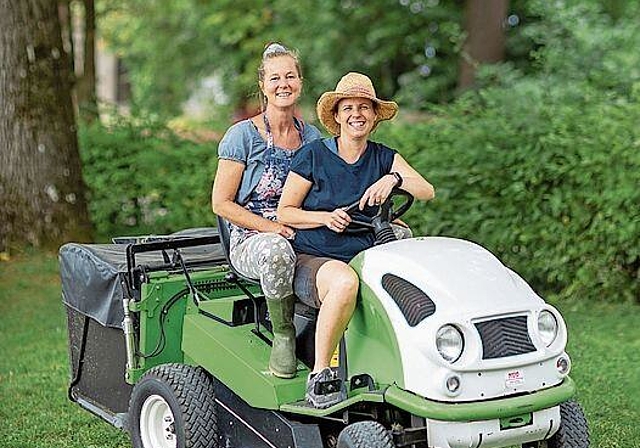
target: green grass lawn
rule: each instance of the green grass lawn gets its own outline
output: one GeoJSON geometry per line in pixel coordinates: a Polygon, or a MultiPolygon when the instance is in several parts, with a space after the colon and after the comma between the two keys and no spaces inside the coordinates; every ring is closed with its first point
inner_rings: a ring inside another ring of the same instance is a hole
{"type": "MultiPolygon", "coordinates": [[[[0,262],[0,448],[89,448],[130,447],[128,436],[67,400],[69,374],[67,347],[66,321],[61,298],[56,258],[52,255],[30,254],[8,262],[0,262]]],[[[569,350],[573,360],[573,376],[578,386],[578,399],[584,406],[591,429],[592,446],[599,448],[640,448],[640,307],[631,305],[588,304],[559,304],[568,323],[570,335],[569,350]]]]}

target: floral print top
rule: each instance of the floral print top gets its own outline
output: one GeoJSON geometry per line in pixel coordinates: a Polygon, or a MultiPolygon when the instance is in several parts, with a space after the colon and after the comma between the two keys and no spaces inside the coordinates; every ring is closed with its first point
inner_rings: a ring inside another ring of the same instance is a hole
{"type": "MultiPolygon", "coordinates": [[[[284,149],[274,146],[271,137],[267,141],[267,147],[264,162],[264,170],[260,179],[256,187],[251,193],[245,207],[252,212],[266,218],[274,221],[277,219],[276,214],[278,203],[281,196],[284,184],[289,171],[292,159],[296,151],[284,149]]],[[[230,247],[232,249],[251,236],[257,234],[257,230],[246,229],[232,224],[230,226],[230,247]]],[[[301,127],[296,121],[296,127],[300,135],[300,140],[304,142],[301,127]]]]}

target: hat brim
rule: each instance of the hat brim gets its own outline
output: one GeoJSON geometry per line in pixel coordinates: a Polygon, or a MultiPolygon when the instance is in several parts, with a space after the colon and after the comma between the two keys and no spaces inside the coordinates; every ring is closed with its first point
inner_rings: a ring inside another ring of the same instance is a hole
{"type": "Polygon", "coordinates": [[[334,114],[334,109],[336,105],[341,99],[348,98],[365,98],[370,100],[376,104],[376,119],[373,129],[375,129],[380,121],[390,120],[396,116],[398,112],[398,105],[393,101],[387,101],[378,99],[378,98],[366,95],[357,95],[349,94],[333,91],[322,93],[317,103],[316,110],[318,118],[328,132],[335,136],[340,135],[340,125],[335,121],[334,114]]]}

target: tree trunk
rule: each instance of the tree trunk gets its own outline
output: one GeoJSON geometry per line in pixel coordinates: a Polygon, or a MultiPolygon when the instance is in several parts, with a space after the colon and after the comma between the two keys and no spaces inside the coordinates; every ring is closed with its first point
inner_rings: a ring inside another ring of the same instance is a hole
{"type": "Polygon", "coordinates": [[[87,123],[91,123],[99,118],[96,95],[96,91],[95,36],[96,32],[95,11],[95,5],[94,0],[83,0],[84,12],[84,31],[83,35],[84,39],[83,64],[83,72],[77,85],[77,96],[80,118],[87,123]]]}
{"type": "Polygon", "coordinates": [[[29,244],[46,248],[55,248],[68,240],[87,241],[91,238],[91,228],[87,210],[70,90],[70,75],[68,56],[62,46],[61,31],[56,0],[0,0],[0,65],[0,170],[0,251],[29,244]]]}
{"type": "Polygon", "coordinates": [[[70,66],[70,73],[75,74],[74,46],[73,37],[72,12],[70,0],[59,0],[58,3],[59,18],[61,23],[63,47],[69,56],[68,58],[70,66]]]}
{"type": "Polygon", "coordinates": [[[467,36],[463,49],[458,86],[461,91],[474,85],[476,69],[479,65],[485,63],[494,63],[503,60],[505,51],[505,39],[503,27],[509,4],[509,0],[466,0],[464,19],[467,36]]]}

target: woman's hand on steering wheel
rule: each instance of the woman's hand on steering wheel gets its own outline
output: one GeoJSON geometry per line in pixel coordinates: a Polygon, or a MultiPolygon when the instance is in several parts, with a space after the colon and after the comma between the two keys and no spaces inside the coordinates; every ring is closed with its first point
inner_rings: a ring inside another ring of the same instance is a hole
{"type": "Polygon", "coordinates": [[[368,229],[373,230],[376,226],[375,222],[379,223],[384,222],[388,223],[393,222],[405,214],[413,203],[414,199],[413,195],[405,190],[397,188],[393,188],[382,204],[377,205],[378,209],[376,215],[372,217],[363,216],[362,214],[357,214],[361,202],[357,201],[341,209],[345,211],[350,216],[350,223],[348,231],[360,231],[364,229],[368,229]],[[406,200],[397,207],[393,202],[392,198],[400,196],[406,200]],[[357,219],[352,218],[357,215],[357,219]]]}
{"type": "Polygon", "coordinates": [[[337,233],[341,233],[348,227],[352,220],[351,216],[343,208],[339,208],[331,212],[327,212],[327,216],[324,224],[328,228],[333,231],[337,233]]]}
{"type": "Polygon", "coordinates": [[[398,182],[393,175],[388,174],[383,176],[369,187],[364,193],[359,202],[359,209],[363,210],[366,205],[373,206],[379,206],[385,202],[398,182]]]}

